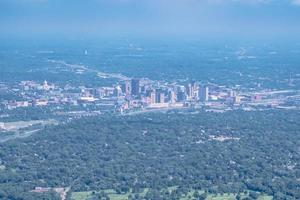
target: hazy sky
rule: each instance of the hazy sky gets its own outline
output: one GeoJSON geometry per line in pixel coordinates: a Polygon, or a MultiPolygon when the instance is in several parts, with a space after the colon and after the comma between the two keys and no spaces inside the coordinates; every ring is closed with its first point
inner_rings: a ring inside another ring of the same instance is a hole
{"type": "Polygon", "coordinates": [[[82,37],[109,35],[137,35],[139,36],[147,35],[161,36],[159,35],[186,36],[190,35],[199,36],[247,36],[254,37],[258,36],[283,37],[300,37],[300,0],[0,0],[0,36],[59,36],[82,37]]]}

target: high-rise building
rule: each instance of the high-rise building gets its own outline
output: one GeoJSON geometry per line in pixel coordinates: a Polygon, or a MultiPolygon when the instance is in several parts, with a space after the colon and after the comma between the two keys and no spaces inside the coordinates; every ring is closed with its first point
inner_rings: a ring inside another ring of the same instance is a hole
{"type": "Polygon", "coordinates": [[[199,92],[199,100],[202,102],[208,101],[209,99],[209,88],[206,86],[202,86],[204,87],[200,87],[199,92]]]}
{"type": "Polygon", "coordinates": [[[178,102],[180,102],[185,101],[187,97],[187,95],[185,91],[186,88],[183,86],[179,86],[177,87],[176,88],[176,95],[177,93],[176,98],[178,102]]]}
{"type": "Polygon", "coordinates": [[[156,102],[156,95],[155,91],[151,91],[150,94],[150,103],[153,104],[156,102]]]}
{"type": "Polygon", "coordinates": [[[126,95],[129,95],[130,93],[130,85],[129,81],[126,81],[121,84],[122,93],[126,95]]]}
{"type": "Polygon", "coordinates": [[[198,96],[199,86],[198,82],[194,81],[193,81],[191,82],[186,86],[186,90],[187,94],[189,100],[197,100],[199,95],[198,96]]]}
{"type": "Polygon", "coordinates": [[[114,96],[119,98],[121,95],[122,91],[120,87],[121,86],[116,86],[114,89],[113,94],[114,96]]]}
{"type": "Polygon", "coordinates": [[[140,93],[140,80],[138,79],[132,79],[131,82],[131,94],[135,96],[138,96],[140,93]]]}
{"type": "Polygon", "coordinates": [[[170,91],[169,94],[169,99],[170,103],[176,103],[176,95],[175,91],[170,91]]]}
{"type": "Polygon", "coordinates": [[[159,103],[165,103],[165,94],[163,92],[159,94],[161,95],[159,96],[160,98],[159,99],[159,103]]]}
{"type": "Polygon", "coordinates": [[[241,97],[237,95],[234,97],[234,104],[240,104],[241,102],[241,97]]]}
{"type": "Polygon", "coordinates": [[[186,92],[189,99],[193,98],[192,97],[193,90],[192,85],[190,82],[186,87],[186,92]]]}
{"type": "Polygon", "coordinates": [[[164,92],[160,89],[157,89],[155,93],[157,93],[155,95],[156,99],[155,103],[164,103],[165,101],[165,96],[164,92]]]}

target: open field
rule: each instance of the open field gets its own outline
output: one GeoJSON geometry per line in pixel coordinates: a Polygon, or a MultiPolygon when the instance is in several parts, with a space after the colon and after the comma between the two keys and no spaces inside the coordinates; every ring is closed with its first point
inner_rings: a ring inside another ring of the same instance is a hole
{"type": "Polygon", "coordinates": [[[2,127],[1,128],[5,131],[16,131],[20,129],[27,128],[36,125],[42,125],[57,124],[57,121],[52,119],[48,119],[50,120],[39,120],[23,121],[11,122],[1,123],[0,121],[2,127]]]}
{"type": "MultiPolygon", "coordinates": [[[[110,189],[108,190],[103,190],[103,192],[104,192],[109,196],[110,200],[128,200],[128,196],[131,195],[133,196],[137,193],[132,193],[130,192],[122,194],[117,194],[115,190],[110,189]]],[[[206,200],[236,200],[236,194],[230,193],[227,193],[223,194],[208,194],[206,200]]],[[[88,200],[89,197],[92,197],[92,191],[89,191],[85,192],[73,192],[71,196],[71,200],[88,200]]],[[[195,191],[196,190],[191,190],[188,194],[180,199],[181,200],[188,200],[193,199],[193,195],[195,191]]],[[[273,198],[272,196],[264,195],[265,194],[260,194],[258,200],[272,200],[273,198]]],[[[140,193],[138,193],[140,197],[144,197],[149,189],[144,189],[144,191],[140,193]]],[[[248,197],[248,194],[241,194],[242,199],[248,197]]],[[[167,189],[171,192],[175,189],[177,188],[175,187],[171,187],[167,189]]],[[[203,194],[205,192],[203,191],[199,191],[198,190],[199,194],[203,194]]]]}
{"type": "Polygon", "coordinates": [[[85,200],[93,193],[91,192],[72,192],[71,199],[74,200],[85,200]]]}
{"type": "Polygon", "coordinates": [[[0,122],[1,127],[0,128],[0,142],[5,142],[9,140],[20,138],[25,138],[34,134],[43,129],[41,128],[47,125],[57,125],[58,123],[57,121],[53,119],[48,119],[50,120],[36,120],[26,121],[8,122],[6,123],[0,122]]]}

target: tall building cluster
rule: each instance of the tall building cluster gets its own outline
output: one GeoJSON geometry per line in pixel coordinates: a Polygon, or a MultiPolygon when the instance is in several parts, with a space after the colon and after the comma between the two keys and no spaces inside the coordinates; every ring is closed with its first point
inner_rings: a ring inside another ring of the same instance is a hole
{"type": "Polygon", "coordinates": [[[123,100],[122,106],[126,104],[126,108],[128,105],[135,106],[165,107],[169,105],[184,105],[190,103],[205,102],[209,101],[209,87],[205,85],[201,85],[196,81],[192,81],[184,85],[172,84],[163,84],[156,82],[148,82],[143,79],[136,79],[125,80],[119,84],[114,87],[114,91],[113,96],[119,98],[119,100],[123,100]]]}

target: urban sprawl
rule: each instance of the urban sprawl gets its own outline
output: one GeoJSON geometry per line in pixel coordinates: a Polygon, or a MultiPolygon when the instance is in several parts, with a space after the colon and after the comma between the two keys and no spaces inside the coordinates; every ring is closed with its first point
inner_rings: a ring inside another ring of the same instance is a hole
{"type": "Polygon", "coordinates": [[[181,84],[177,83],[170,83],[158,81],[153,81],[146,78],[136,79],[137,78],[129,79],[130,78],[121,80],[114,85],[110,87],[89,88],[82,86],[72,86],[68,84],[63,86],[52,84],[46,81],[39,83],[32,81],[22,81],[12,86],[8,86],[3,83],[0,84],[0,90],[5,91],[9,91],[15,94],[18,94],[19,100],[2,100],[1,105],[2,110],[6,109],[11,110],[20,107],[28,107],[65,106],[86,108],[91,106],[100,112],[112,111],[123,114],[129,113],[135,111],[148,111],[164,109],[196,108],[205,108],[205,111],[222,112],[234,109],[252,110],[257,109],[279,108],[290,109],[299,109],[299,91],[293,90],[265,90],[259,87],[250,89],[245,89],[238,85],[231,88],[210,83],[208,84],[202,84],[197,81],[187,81],[181,84]]]}

